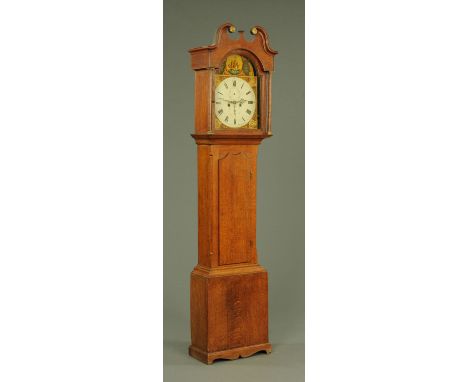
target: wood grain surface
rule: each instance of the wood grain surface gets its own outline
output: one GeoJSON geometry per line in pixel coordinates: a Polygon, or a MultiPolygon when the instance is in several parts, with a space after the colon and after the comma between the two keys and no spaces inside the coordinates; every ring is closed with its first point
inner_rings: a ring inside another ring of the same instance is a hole
{"type": "Polygon", "coordinates": [[[258,264],[256,244],[256,179],[258,147],[264,138],[271,136],[270,111],[270,89],[275,51],[270,47],[266,31],[260,27],[255,27],[256,37],[251,41],[246,41],[241,30],[239,39],[232,39],[228,34],[233,25],[228,23],[218,27],[215,44],[191,49],[192,67],[195,71],[195,132],[193,136],[197,144],[198,198],[198,263],[191,274],[190,292],[191,344],[189,354],[199,360],[208,364],[219,358],[232,359],[249,356],[259,351],[272,352],[268,337],[268,275],[266,270],[258,264]],[[259,129],[213,129],[213,75],[224,58],[233,53],[246,56],[252,63],[259,79],[259,129]]]}

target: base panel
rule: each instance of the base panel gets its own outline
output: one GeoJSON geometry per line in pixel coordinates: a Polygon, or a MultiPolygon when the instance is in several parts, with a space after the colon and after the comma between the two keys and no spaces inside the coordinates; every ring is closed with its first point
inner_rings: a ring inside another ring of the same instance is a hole
{"type": "Polygon", "coordinates": [[[201,350],[192,345],[189,348],[189,355],[193,357],[198,360],[207,364],[212,364],[214,360],[219,359],[225,359],[234,360],[240,358],[240,357],[245,358],[250,356],[260,351],[264,351],[268,354],[272,352],[272,347],[270,343],[261,344],[241,347],[214,352],[208,353],[201,350]]]}
{"type": "Polygon", "coordinates": [[[256,266],[240,270],[236,268],[229,273],[219,271],[206,273],[194,271],[191,276],[191,355],[205,363],[211,363],[212,359],[221,358],[234,359],[248,356],[258,351],[271,349],[268,336],[268,281],[267,272],[263,269],[256,266]]]}

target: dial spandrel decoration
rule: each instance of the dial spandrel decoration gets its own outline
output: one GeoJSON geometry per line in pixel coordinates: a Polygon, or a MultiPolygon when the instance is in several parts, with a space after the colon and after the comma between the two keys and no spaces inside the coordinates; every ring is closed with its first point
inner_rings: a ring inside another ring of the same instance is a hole
{"type": "Polygon", "coordinates": [[[215,102],[214,112],[215,114],[215,128],[220,129],[235,129],[239,128],[258,129],[257,90],[257,79],[252,65],[248,59],[238,54],[232,54],[226,58],[220,67],[218,74],[214,76],[215,84],[214,96],[215,102]]]}
{"type": "Polygon", "coordinates": [[[256,76],[252,65],[248,59],[240,55],[236,54],[232,54],[227,57],[220,67],[219,74],[226,75],[254,76],[256,76]]]}

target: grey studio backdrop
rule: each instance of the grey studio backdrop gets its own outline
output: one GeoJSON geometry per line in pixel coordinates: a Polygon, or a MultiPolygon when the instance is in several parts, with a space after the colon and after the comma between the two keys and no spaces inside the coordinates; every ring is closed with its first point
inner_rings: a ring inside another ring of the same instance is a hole
{"type": "Polygon", "coordinates": [[[300,381],[304,378],[304,2],[300,0],[277,1],[273,0],[246,1],[164,0],[164,248],[164,381],[202,380],[211,376],[227,381],[242,380],[300,381]],[[190,66],[189,48],[212,43],[217,26],[228,21],[247,33],[254,24],[264,26],[269,34],[271,46],[280,52],[275,59],[272,87],[272,137],[263,141],[259,148],[257,188],[257,238],[258,260],[269,271],[269,330],[273,351],[270,355],[263,354],[235,361],[218,361],[209,367],[189,357],[187,351],[190,341],[190,273],[197,262],[197,185],[196,144],[190,135],[194,127],[194,76],[190,66]]]}

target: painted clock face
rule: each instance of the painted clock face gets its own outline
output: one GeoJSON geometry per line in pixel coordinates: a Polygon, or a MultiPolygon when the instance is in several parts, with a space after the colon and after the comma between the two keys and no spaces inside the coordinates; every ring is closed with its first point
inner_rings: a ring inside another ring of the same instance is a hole
{"type": "Polygon", "coordinates": [[[226,126],[232,128],[242,128],[248,124],[255,114],[256,104],[256,94],[248,82],[238,77],[228,77],[220,82],[215,91],[215,114],[219,121],[226,126]]]}

